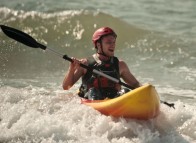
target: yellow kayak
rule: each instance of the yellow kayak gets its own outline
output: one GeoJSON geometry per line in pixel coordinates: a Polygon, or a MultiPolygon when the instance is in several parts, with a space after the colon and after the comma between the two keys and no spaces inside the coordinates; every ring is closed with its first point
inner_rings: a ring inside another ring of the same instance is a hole
{"type": "Polygon", "coordinates": [[[109,115],[115,117],[119,117],[132,118],[144,120],[154,118],[159,114],[160,108],[160,100],[158,94],[155,89],[155,87],[149,84],[147,84],[143,86],[124,94],[118,97],[113,99],[99,100],[90,100],[82,99],[82,103],[84,104],[92,107],[100,112],[105,115],[109,115]]]}

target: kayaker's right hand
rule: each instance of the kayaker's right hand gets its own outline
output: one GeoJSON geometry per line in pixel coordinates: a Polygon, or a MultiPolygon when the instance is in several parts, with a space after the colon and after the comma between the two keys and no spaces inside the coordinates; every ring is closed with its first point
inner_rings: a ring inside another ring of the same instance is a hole
{"type": "Polygon", "coordinates": [[[74,62],[70,62],[70,70],[74,70],[74,71],[80,67],[80,61],[73,57],[71,58],[73,61],[74,62]]]}

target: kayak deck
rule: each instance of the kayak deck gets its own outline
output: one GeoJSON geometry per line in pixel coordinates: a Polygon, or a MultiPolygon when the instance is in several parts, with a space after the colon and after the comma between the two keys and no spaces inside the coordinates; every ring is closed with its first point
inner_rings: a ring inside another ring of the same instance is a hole
{"type": "Polygon", "coordinates": [[[118,97],[113,99],[97,100],[93,100],[81,99],[83,104],[87,105],[92,107],[100,112],[105,115],[109,115],[115,117],[119,117],[132,118],[145,120],[150,119],[155,117],[159,114],[160,108],[160,100],[158,94],[155,89],[155,87],[149,84],[147,84],[143,86],[124,94],[118,97]]]}

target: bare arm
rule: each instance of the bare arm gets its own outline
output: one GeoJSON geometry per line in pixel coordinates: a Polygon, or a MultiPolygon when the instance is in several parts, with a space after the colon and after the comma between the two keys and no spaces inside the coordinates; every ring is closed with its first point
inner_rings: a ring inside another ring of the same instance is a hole
{"type": "Polygon", "coordinates": [[[132,87],[137,88],[141,86],[141,85],[137,80],[132,74],[129,69],[127,65],[124,61],[119,61],[119,65],[120,75],[125,82],[132,87]]]}
{"type": "Polygon", "coordinates": [[[79,79],[86,71],[84,68],[80,67],[79,63],[83,63],[84,64],[86,63],[86,59],[83,59],[79,61],[73,58],[72,58],[74,62],[70,63],[69,69],[68,70],[63,81],[63,85],[62,85],[64,90],[67,90],[71,88],[79,79]]]}

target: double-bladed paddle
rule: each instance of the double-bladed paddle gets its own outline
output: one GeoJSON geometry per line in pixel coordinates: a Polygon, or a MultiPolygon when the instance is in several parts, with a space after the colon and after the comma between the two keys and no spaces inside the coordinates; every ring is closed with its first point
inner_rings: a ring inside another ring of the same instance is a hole
{"type": "MultiPolygon", "coordinates": [[[[46,50],[46,49],[52,52],[66,60],[73,62],[72,58],[68,57],[67,55],[63,55],[57,52],[52,49],[51,49],[40,43],[39,43],[33,38],[29,35],[21,31],[14,28],[3,25],[0,25],[1,28],[4,33],[9,37],[23,44],[33,48],[40,48],[44,50],[46,50]]],[[[90,70],[94,73],[107,78],[112,81],[119,84],[124,86],[130,89],[134,89],[134,88],[123,82],[118,79],[112,77],[99,71],[88,66],[81,63],[80,62],[80,66],[88,70],[90,70]]],[[[174,104],[172,103],[168,103],[165,101],[161,101],[161,103],[163,103],[169,106],[174,108],[174,104]]]]}

